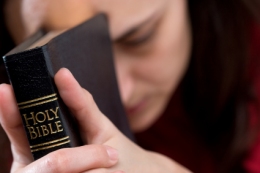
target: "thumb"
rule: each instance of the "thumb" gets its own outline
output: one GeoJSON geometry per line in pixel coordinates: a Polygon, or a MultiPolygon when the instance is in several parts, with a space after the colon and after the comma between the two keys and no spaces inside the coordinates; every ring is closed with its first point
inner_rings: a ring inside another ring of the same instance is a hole
{"type": "Polygon", "coordinates": [[[59,91],[59,93],[62,98],[64,102],[69,108],[77,120],[80,128],[80,130],[83,134],[82,133],[83,140],[87,140],[89,144],[90,143],[100,144],[105,142],[111,138],[117,131],[115,127],[101,112],[98,108],[91,94],[80,86],[71,73],[68,69],[62,67],[57,73],[54,78],[57,87],[59,91]]]}

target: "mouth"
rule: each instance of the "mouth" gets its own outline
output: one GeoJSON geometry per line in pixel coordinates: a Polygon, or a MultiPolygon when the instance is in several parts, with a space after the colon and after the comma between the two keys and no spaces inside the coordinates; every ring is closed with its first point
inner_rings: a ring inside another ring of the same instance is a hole
{"type": "Polygon", "coordinates": [[[140,112],[144,109],[147,104],[147,99],[144,99],[140,101],[132,106],[127,107],[126,109],[128,116],[132,116],[139,113],[140,112]]]}

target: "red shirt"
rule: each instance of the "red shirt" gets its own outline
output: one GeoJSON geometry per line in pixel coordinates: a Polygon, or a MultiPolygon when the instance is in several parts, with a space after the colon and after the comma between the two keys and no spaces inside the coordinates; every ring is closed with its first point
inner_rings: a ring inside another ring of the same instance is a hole
{"type": "Polygon", "coordinates": [[[137,143],[144,148],[150,150],[158,152],[171,158],[185,167],[189,169],[194,172],[203,173],[208,173],[213,172],[214,168],[214,162],[212,159],[211,153],[203,143],[202,141],[195,131],[196,131],[187,117],[184,112],[183,105],[179,101],[180,95],[178,91],[174,96],[170,103],[171,106],[168,106],[167,111],[166,109],[167,114],[162,115],[156,123],[151,127],[147,130],[141,133],[136,134],[137,143]]]}
{"type": "MultiPolygon", "coordinates": [[[[250,121],[250,123],[253,128],[256,127],[260,128],[260,125],[258,124],[260,117],[260,66],[259,68],[260,60],[260,26],[255,26],[253,29],[252,47],[251,51],[252,59],[251,65],[252,67],[250,72],[250,76],[252,76],[254,89],[257,98],[256,102],[249,105],[250,121]]],[[[260,173],[260,133],[257,134],[256,140],[252,145],[250,149],[247,157],[244,162],[244,166],[249,173],[260,173]]]]}

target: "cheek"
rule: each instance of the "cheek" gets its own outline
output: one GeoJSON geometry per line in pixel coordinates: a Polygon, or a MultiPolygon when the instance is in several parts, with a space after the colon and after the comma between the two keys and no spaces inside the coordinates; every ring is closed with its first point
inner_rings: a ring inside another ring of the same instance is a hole
{"type": "Polygon", "coordinates": [[[189,22],[185,13],[183,11],[182,16],[183,16],[182,20],[176,21],[174,25],[171,21],[172,19],[171,17],[167,18],[159,29],[157,39],[153,45],[151,51],[148,56],[135,65],[139,67],[136,68],[137,73],[151,85],[149,86],[154,86],[154,90],[157,90],[166,94],[168,94],[176,88],[184,74],[186,70],[189,63],[191,48],[191,38],[189,22]]]}
{"type": "Polygon", "coordinates": [[[169,49],[162,52],[158,49],[157,51],[154,51],[154,57],[150,57],[149,61],[145,63],[140,63],[136,69],[136,73],[138,77],[142,82],[146,84],[145,86],[154,92],[162,94],[170,94],[177,86],[186,69],[188,62],[188,57],[182,57],[178,56],[178,52],[173,52],[173,49],[169,49]]]}

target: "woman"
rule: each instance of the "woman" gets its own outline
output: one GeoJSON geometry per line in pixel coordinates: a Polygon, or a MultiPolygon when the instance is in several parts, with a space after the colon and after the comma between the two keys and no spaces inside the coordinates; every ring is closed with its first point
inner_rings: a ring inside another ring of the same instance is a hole
{"type": "Polygon", "coordinates": [[[126,172],[189,172],[189,170],[196,172],[259,172],[259,152],[260,143],[256,140],[259,115],[256,110],[258,102],[256,79],[258,58],[251,59],[255,56],[255,51],[250,51],[251,46],[251,35],[259,8],[258,1],[227,1],[223,2],[215,0],[207,1],[164,0],[122,1],[118,0],[68,1],[64,2],[56,1],[14,1],[6,0],[4,15],[6,26],[15,43],[19,43],[42,26],[49,31],[70,28],[99,12],[103,12],[108,15],[110,27],[110,33],[114,43],[115,62],[121,97],[127,112],[131,128],[136,135],[141,146],[134,144],[121,134],[103,114],[99,111],[89,93],[81,88],[68,70],[62,69],[55,75],[55,82],[64,101],[74,114],[79,123],[83,139],[88,141],[89,145],[71,149],[65,149],[54,152],[32,163],[31,156],[15,102],[11,87],[5,84],[0,86],[0,99],[1,123],[11,142],[14,161],[12,167],[12,172],[76,172],[114,172],[118,170],[126,172]],[[258,155],[254,156],[249,155],[251,150],[258,155]]]}

